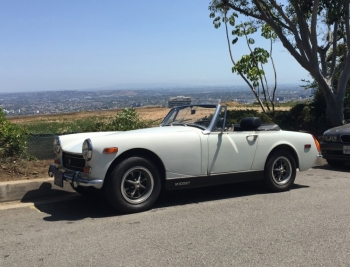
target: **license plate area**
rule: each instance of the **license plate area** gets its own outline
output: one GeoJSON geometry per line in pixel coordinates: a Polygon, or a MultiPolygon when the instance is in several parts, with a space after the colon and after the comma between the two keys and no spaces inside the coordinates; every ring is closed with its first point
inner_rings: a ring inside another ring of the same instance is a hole
{"type": "Polygon", "coordinates": [[[350,154],[350,146],[345,146],[344,144],[343,149],[343,154],[350,154]]]}
{"type": "Polygon", "coordinates": [[[63,173],[61,172],[57,171],[53,173],[54,175],[54,183],[56,186],[63,187],[63,173]]]}

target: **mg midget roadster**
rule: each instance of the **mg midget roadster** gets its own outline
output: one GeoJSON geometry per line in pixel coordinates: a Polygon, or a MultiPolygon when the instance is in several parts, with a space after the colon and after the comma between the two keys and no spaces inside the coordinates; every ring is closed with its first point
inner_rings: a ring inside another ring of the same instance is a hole
{"type": "Polygon", "coordinates": [[[258,117],[246,117],[238,124],[230,125],[227,121],[227,107],[220,105],[191,105],[176,107],[170,110],[159,127],[120,132],[99,132],[74,134],[57,136],[54,142],[55,159],[49,168],[49,174],[54,177],[54,183],[62,187],[65,180],[79,193],[86,194],[96,191],[102,192],[106,195],[113,207],[120,211],[128,213],[143,211],[152,207],[161,190],[168,190],[213,185],[243,181],[262,180],[269,191],[278,192],[289,190],[293,184],[296,176],[296,170],[304,171],[312,167],[320,153],[320,147],[316,138],[309,134],[282,130],[275,124],[262,124],[258,117]]]}

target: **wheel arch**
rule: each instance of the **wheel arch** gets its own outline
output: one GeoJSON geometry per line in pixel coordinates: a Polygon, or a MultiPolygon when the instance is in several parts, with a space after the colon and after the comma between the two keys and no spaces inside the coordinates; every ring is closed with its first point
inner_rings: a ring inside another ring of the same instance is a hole
{"type": "Polygon", "coordinates": [[[116,166],[124,160],[131,157],[141,157],[147,159],[148,159],[154,163],[159,173],[162,185],[164,184],[166,175],[165,172],[165,167],[162,161],[159,156],[155,153],[149,150],[141,148],[134,148],[136,149],[132,149],[125,151],[120,155],[116,158],[114,160],[110,165],[106,173],[104,182],[103,186],[105,186],[107,180],[110,174],[116,166]]]}
{"type": "Polygon", "coordinates": [[[297,153],[295,149],[289,145],[285,144],[283,144],[275,147],[271,150],[267,158],[265,164],[265,168],[266,166],[266,164],[271,154],[278,150],[285,150],[289,152],[292,155],[296,165],[296,168],[299,168],[299,158],[297,153]]]}

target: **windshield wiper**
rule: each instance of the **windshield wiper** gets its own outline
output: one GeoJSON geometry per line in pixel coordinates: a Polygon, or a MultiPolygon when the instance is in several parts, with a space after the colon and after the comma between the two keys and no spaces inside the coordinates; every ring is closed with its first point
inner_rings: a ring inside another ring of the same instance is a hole
{"type": "Polygon", "coordinates": [[[185,124],[181,122],[173,122],[169,124],[172,126],[185,126],[185,124]]]}
{"type": "Polygon", "coordinates": [[[176,121],[174,122],[169,122],[165,124],[161,125],[164,126],[185,126],[185,124],[181,122],[176,121]]]}
{"type": "Polygon", "coordinates": [[[199,124],[193,123],[188,123],[184,125],[189,126],[199,128],[203,130],[207,129],[206,128],[205,126],[199,124]]]}

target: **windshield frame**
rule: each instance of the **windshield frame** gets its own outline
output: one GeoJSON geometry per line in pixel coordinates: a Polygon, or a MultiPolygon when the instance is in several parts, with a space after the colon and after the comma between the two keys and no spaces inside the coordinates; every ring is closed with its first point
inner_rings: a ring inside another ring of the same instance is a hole
{"type": "MultiPolygon", "coordinates": [[[[190,104],[192,105],[188,105],[178,106],[171,109],[162,121],[160,125],[161,127],[168,126],[179,126],[180,124],[174,125],[167,123],[172,118],[170,117],[174,116],[174,112],[176,113],[176,117],[180,110],[182,110],[188,108],[198,107],[205,108],[215,108],[215,110],[211,119],[209,126],[205,128],[204,126],[202,130],[204,134],[209,134],[212,130],[219,114],[222,110],[223,108],[225,112],[225,116],[224,121],[226,118],[226,106],[222,106],[219,104],[190,104]]],[[[187,126],[186,124],[181,124],[181,127],[182,126],[187,126]]],[[[194,125],[189,124],[188,126],[192,126],[194,125]]]]}

